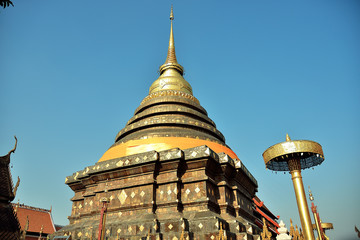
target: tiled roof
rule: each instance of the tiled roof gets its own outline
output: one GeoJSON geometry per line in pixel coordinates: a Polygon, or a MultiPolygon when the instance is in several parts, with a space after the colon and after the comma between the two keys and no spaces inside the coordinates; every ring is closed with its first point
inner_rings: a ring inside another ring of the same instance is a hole
{"type": "MultiPolygon", "coordinates": [[[[50,210],[43,209],[39,208],[36,208],[24,205],[20,205],[18,208],[17,212],[17,216],[19,220],[21,228],[21,229],[25,229],[26,221],[28,215],[29,223],[29,227],[28,232],[35,232],[39,233],[41,230],[42,225],[43,227],[43,233],[50,234],[54,233],[56,230],[52,219],[50,210]]],[[[15,204],[13,204],[14,209],[15,208],[15,204]]]]}

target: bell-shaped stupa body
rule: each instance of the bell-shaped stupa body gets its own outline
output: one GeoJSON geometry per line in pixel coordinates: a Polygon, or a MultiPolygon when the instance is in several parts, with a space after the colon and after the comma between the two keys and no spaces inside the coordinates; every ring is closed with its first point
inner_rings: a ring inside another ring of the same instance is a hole
{"type": "Polygon", "coordinates": [[[144,98],[134,115],[116,136],[114,144],[108,149],[97,163],[67,177],[65,182],[74,192],[72,212],[69,218],[70,224],[59,231],[55,235],[71,235],[78,239],[82,237],[98,237],[99,232],[110,239],[199,239],[216,239],[221,229],[228,238],[245,239],[250,236],[256,236],[262,230],[255,225],[255,217],[253,213],[252,200],[257,190],[257,182],[231,149],[225,143],[225,139],[199,102],[193,95],[191,85],[183,78],[183,68],[176,60],[173,27],[173,15],[171,11],[171,31],[167,59],[160,69],[160,76],[150,87],[149,95],[144,98]]]}
{"type": "Polygon", "coordinates": [[[226,146],[224,137],[220,131],[216,129],[216,125],[208,116],[206,111],[200,104],[198,100],[193,95],[191,85],[183,78],[183,68],[177,61],[175,51],[175,47],[173,29],[173,14],[171,14],[171,26],[168,53],[165,63],[159,68],[160,77],[154,81],[150,88],[149,93],[144,99],[136,110],[134,115],[117,135],[114,144],[102,157],[99,161],[104,161],[134,154],[153,150],[160,151],[175,148],[186,149],[199,146],[206,145],[216,152],[224,152],[234,159],[239,159],[236,155],[230,148],[226,146]]]}

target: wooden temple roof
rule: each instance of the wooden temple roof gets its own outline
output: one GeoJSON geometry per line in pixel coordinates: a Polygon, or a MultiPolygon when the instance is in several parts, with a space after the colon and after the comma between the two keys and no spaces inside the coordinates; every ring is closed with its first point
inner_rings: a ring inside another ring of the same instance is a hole
{"type": "MultiPolygon", "coordinates": [[[[34,232],[38,233],[40,232],[42,227],[43,227],[43,231],[42,232],[46,234],[51,234],[55,232],[56,231],[55,226],[52,219],[51,212],[50,210],[23,205],[19,205],[17,208],[17,216],[19,220],[21,228],[22,229],[24,229],[26,224],[27,218],[29,219],[29,227],[27,231],[30,232],[34,232]]],[[[14,209],[16,206],[14,203],[13,205],[14,209]]]]}

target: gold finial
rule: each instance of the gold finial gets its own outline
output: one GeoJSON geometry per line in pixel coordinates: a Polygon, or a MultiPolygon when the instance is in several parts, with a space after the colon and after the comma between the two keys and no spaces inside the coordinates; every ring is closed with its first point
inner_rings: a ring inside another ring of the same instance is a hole
{"type": "Polygon", "coordinates": [[[265,218],[264,217],[262,218],[263,224],[263,230],[261,234],[262,240],[270,240],[272,235],[269,231],[266,224],[265,218]]]}
{"type": "Polygon", "coordinates": [[[286,134],[286,141],[291,141],[291,140],[288,134],[286,134]]]}
{"type": "Polygon", "coordinates": [[[297,225],[295,225],[295,230],[296,228],[295,233],[295,235],[293,239],[296,240],[300,240],[300,234],[299,229],[297,225]]]}
{"type": "Polygon", "coordinates": [[[314,199],[312,192],[310,188],[310,186],[308,186],[309,192],[309,198],[312,202],[314,199]]]}
{"type": "Polygon", "coordinates": [[[220,227],[218,240],[227,240],[226,234],[224,230],[223,231],[222,223],[220,223],[220,227]]]}
{"type": "Polygon", "coordinates": [[[172,20],[170,21],[174,20],[173,10],[173,6],[171,6],[170,20],[172,20]]]}
{"type": "Polygon", "coordinates": [[[164,65],[170,64],[179,65],[181,68],[181,75],[182,73],[182,68],[177,62],[175,51],[174,37],[173,30],[173,22],[174,18],[173,11],[173,7],[171,7],[171,11],[170,16],[171,24],[170,35],[168,51],[167,60],[166,58],[165,64],[160,67],[160,72],[164,71],[162,69],[164,65]]]}
{"type": "Polygon", "coordinates": [[[171,7],[170,18],[171,23],[169,43],[167,57],[165,63],[159,67],[160,77],[155,81],[154,81],[149,90],[149,94],[160,91],[167,90],[181,91],[192,95],[192,89],[190,85],[183,77],[184,72],[183,68],[177,61],[175,52],[175,48],[173,28],[173,19],[174,21],[173,7],[171,7]]]}
{"type": "Polygon", "coordinates": [[[300,234],[299,239],[301,240],[305,240],[304,235],[301,228],[300,229],[300,234]]]}
{"type": "Polygon", "coordinates": [[[290,235],[290,236],[294,237],[295,235],[295,231],[292,220],[290,217],[290,224],[291,224],[289,233],[290,235]]]}

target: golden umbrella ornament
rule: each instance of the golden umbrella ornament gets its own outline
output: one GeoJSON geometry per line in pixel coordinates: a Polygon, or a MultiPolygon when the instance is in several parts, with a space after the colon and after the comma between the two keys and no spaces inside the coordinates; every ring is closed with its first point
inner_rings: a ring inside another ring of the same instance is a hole
{"type": "Polygon", "coordinates": [[[305,240],[315,240],[310,216],[305,193],[301,174],[301,170],[321,164],[324,160],[324,156],[321,145],[313,141],[305,140],[291,140],[287,133],[286,137],[286,141],[281,143],[276,144],[268,148],[263,154],[264,161],[267,169],[275,171],[290,171],[292,178],[295,193],[298,207],[301,224],[304,231],[305,240]]]}

